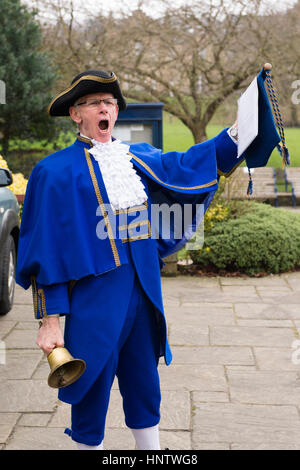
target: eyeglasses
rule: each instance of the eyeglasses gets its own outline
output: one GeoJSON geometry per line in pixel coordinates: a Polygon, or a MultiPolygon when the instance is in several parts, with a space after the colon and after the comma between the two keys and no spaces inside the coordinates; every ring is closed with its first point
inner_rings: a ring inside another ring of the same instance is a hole
{"type": "Polygon", "coordinates": [[[77,104],[76,106],[86,105],[87,106],[92,109],[98,109],[101,105],[102,101],[108,108],[110,108],[117,105],[118,100],[114,98],[105,98],[107,99],[102,99],[88,100],[77,104]]]}

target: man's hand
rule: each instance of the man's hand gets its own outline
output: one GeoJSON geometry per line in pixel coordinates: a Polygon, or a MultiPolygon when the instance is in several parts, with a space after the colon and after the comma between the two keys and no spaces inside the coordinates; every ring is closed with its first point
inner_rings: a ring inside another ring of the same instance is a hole
{"type": "Polygon", "coordinates": [[[61,330],[59,321],[59,317],[53,317],[50,316],[43,318],[43,323],[38,332],[36,343],[44,352],[48,356],[52,350],[56,347],[64,347],[64,342],[63,335],[61,330]]]}

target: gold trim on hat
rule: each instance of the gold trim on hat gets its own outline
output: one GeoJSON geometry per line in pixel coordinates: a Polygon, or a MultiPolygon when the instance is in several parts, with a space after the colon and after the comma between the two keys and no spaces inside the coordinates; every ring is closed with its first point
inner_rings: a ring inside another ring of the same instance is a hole
{"type": "Polygon", "coordinates": [[[77,86],[77,84],[84,80],[88,80],[93,81],[100,83],[111,83],[117,81],[117,77],[116,76],[112,71],[113,75],[111,78],[104,78],[92,75],[85,75],[81,77],[69,87],[60,93],[52,100],[47,109],[47,112],[50,116],[50,110],[55,101],[59,99],[62,96],[70,92],[73,88],[77,86]]]}

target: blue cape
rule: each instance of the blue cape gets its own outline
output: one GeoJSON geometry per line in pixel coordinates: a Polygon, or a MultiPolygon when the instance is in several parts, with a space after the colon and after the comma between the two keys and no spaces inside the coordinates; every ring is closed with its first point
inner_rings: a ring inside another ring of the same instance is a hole
{"type": "MultiPolygon", "coordinates": [[[[88,152],[90,145],[86,139],[77,138],[74,144],[43,159],[34,167],[28,182],[23,209],[18,250],[16,282],[26,289],[31,285],[31,276],[35,276],[37,282],[46,285],[65,282],[91,275],[99,275],[127,262],[122,245],[122,239],[98,239],[95,228],[101,217],[97,211],[99,204],[109,202],[98,163],[88,152]],[[97,179],[98,190],[94,188],[97,179]]],[[[161,150],[154,148],[145,142],[131,145],[132,162],[138,173],[155,186],[155,203],[164,202],[166,193],[172,194],[172,202],[186,203],[185,197],[197,196],[200,203],[211,199],[218,186],[215,139],[193,146],[186,153],[172,152],[163,154],[161,150]]],[[[181,247],[171,242],[171,252],[167,243],[160,247],[162,257],[181,247]]]]}

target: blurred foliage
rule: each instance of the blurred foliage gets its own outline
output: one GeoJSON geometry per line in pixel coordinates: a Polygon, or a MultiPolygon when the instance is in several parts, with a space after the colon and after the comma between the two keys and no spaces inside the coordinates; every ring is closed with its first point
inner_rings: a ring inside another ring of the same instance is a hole
{"type": "Polygon", "coordinates": [[[203,248],[197,251],[190,251],[189,254],[194,263],[208,270],[215,272],[222,270],[229,272],[238,272],[251,275],[286,272],[300,267],[300,214],[287,210],[275,208],[267,204],[248,201],[225,201],[228,211],[222,220],[213,219],[215,223],[205,233],[205,240],[203,248]]]}

